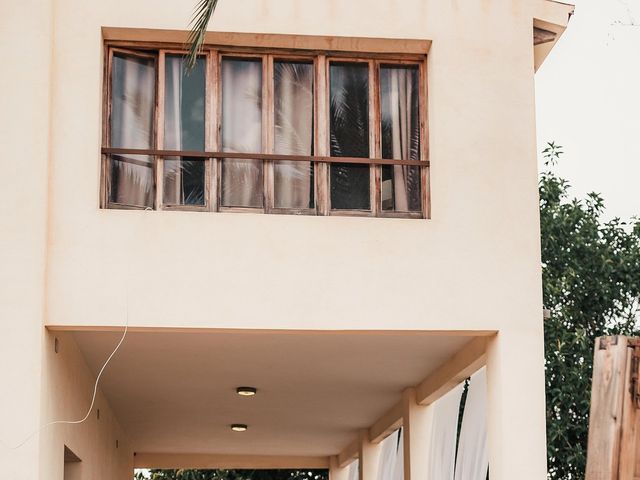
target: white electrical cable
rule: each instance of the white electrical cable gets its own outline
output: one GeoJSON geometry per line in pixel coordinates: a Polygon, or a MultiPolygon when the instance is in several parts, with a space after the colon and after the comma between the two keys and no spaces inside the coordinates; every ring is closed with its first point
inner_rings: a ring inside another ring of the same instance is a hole
{"type": "Polygon", "coordinates": [[[95,381],[91,403],[86,414],[82,419],[73,421],[59,420],[50,422],[43,425],[28,436],[20,443],[14,447],[4,446],[11,450],[17,450],[26,444],[26,443],[43,430],[51,426],[60,424],[71,425],[76,425],[81,424],[87,420],[93,409],[95,402],[100,379],[105,369],[124,341],[127,335],[129,323],[128,314],[127,315],[126,324],[121,338],[117,345],[104,363],[97,376],[95,381]]]}

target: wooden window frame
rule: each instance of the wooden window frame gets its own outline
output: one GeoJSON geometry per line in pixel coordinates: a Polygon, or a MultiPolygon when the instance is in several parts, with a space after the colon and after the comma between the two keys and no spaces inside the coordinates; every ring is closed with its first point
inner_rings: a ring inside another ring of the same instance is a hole
{"type": "Polygon", "coordinates": [[[152,157],[154,164],[154,210],[164,210],[263,213],[273,214],[399,218],[430,218],[430,186],[427,108],[427,54],[366,53],[277,48],[241,47],[206,45],[201,54],[206,60],[205,101],[205,148],[203,152],[172,151],[164,149],[165,56],[185,53],[184,45],[167,43],[144,42],[106,41],[104,48],[104,67],[102,153],[100,192],[100,208],[133,209],[149,209],[142,207],[110,203],[110,164],[112,154],[144,154],[152,157]],[[156,98],[153,131],[153,150],[110,148],[110,132],[112,96],[111,74],[114,52],[155,58],[156,76],[156,98]],[[222,152],[221,143],[222,101],[221,66],[224,57],[235,58],[260,58],[262,65],[262,152],[247,154],[222,152]],[[368,64],[369,74],[369,158],[356,159],[330,156],[329,106],[330,102],[330,62],[355,62],[368,64]],[[313,155],[278,155],[274,153],[274,65],[275,61],[295,61],[308,62],[313,65],[313,106],[314,112],[313,155]],[[380,67],[396,65],[413,65],[418,67],[419,87],[420,156],[418,161],[382,159],[380,87],[380,67]],[[255,159],[263,162],[263,207],[223,206],[221,202],[222,159],[231,161],[235,158],[255,159]],[[205,162],[205,205],[176,205],[164,203],[164,159],[171,156],[200,158],[205,162]],[[310,162],[314,171],[314,208],[276,208],[274,204],[274,163],[280,160],[310,162]],[[419,165],[421,173],[421,211],[391,211],[381,209],[381,179],[382,165],[404,165],[419,165]],[[370,210],[331,209],[330,168],[331,163],[369,164],[370,168],[370,210]]]}

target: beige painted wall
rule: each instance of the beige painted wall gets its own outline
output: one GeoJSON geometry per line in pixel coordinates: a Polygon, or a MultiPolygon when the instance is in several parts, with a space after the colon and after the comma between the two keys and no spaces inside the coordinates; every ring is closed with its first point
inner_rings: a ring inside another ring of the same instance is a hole
{"type": "MultiPolygon", "coordinates": [[[[0,300],[3,340],[0,356],[2,388],[12,393],[0,399],[3,438],[16,439],[53,413],[70,413],[61,407],[65,394],[84,395],[85,380],[79,390],[59,390],[71,377],[46,352],[51,339],[42,335],[42,319],[46,325],[121,326],[128,310],[131,323],[138,326],[313,329],[403,329],[500,330],[489,359],[492,480],[545,478],[541,303],[531,28],[534,2],[523,0],[480,0],[473,2],[430,0],[277,0],[222,0],[211,29],[233,31],[417,38],[433,40],[428,62],[430,146],[432,169],[432,219],[428,221],[386,219],[98,210],[102,57],[101,26],[185,29],[194,3],[163,0],[96,1],[76,0],[4,0],[0,17],[0,53],[3,64],[21,66],[0,77],[3,107],[0,123],[4,155],[0,189],[7,201],[0,208],[2,259],[0,300]],[[40,369],[44,367],[43,412],[40,416],[40,369]],[[33,31],[25,42],[25,24],[33,31]]],[[[38,446],[35,442],[16,454],[0,450],[0,462],[19,478],[51,478],[49,469],[60,467],[54,453],[67,433],[81,450],[94,432],[49,433],[38,446]]],[[[68,366],[83,370],[75,356],[68,366]]],[[[109,435],[118,430],[113,420],[109,435]]]]}
{"type": "Polygon", "coordinates": [[[373,1],[334,0],[323,2],[279,0],[275,9],[272,0],[222,1],[212,26],[220,30],[420,38],[433,40],[429,63],[429,105],[433,208],[431,221],[384,219],[98,210],[101,97],[101,26],[142,27],[184,29],[190,16],[191,2],[139,0],[121,3],[57,0],[53,87],[51,217],[47,325],[122,325],[128,288],[131,324],[142,326],[187,326],[244,328],[415,329],[490,329],[537,324],[540,318],[539,261],[533,91],[532,6],[525,0],[502,0],[458,3],[437,0],[373,1]]]}
{"type": "MultiPolygon", "coordinates": [[[[85,422],[77,425],[54,425],[43,430],[41,437],[40,478],[48,480],[64,480],[64,445],[72,450],[82,461],[74,467],[77,478],[103,480],[131,480],[133,469],[133,452],[127,436],[119,424],[102,392],[99,390],[93,410],[85,422]],[[100,418],[96,416],[100,409],[100,418]]],[[[95,380],[75,342],[72,333],[47,333],[44,349],[44,375],[43,390],[47,392],[43,399],[42,414],[42,421],[63,420],[78,421],[86,414],[91,401],[95,380]],[[54,350],[54,340],[58,338],[58,354],[54,350]]]]}
{"type": "Polygon", "coordinates": [[[4,199],[0,205],[0,464],[3,478],[29,480],[37,478],[39,465],[39,448],[36,440],[19,449],[11,449],[38,426],[40,409],[41,349],[43,333],[47,198],[47,164],[49,129],[49,79],[51,56],[51,2],[47,0],[10,0],[0,2],[0,64],[4,66],[0,81],[0,136],[2,173],[0,177],[0,191],[4,199]]]}

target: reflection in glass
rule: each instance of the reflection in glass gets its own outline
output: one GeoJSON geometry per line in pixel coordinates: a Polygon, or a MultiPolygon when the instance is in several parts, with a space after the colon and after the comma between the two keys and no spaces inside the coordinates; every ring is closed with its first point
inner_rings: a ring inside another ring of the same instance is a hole
{"type": "MultiPolygon", "coordinates": [[[[205,58],[198,58],[196,64],[191,72],[185,72],[185,58],[181,55],[166,55],[165,60],[165,108],[164,131],[164,150],[182,150],[205,151],[205,58]]],[[[173,157],[167,157],[164,162],[164,174],[163,191],[164,203],[172,205],[205,205],[205,164],[203,160],[173,157]]]]}
{"type": "MultiPolygon", "coordinates": [[[[261,152],[262,148],[262,65],[260,60],[246,59],[224,58],[222,62],[222,149],[227,152],[261,152]]],[[[263,170],[261,160],[222,160],[222,189],[221,194],[222,206],[263,207],[263,170]]]]}
{"type": "MultiPolygon", "coordinates": [[[[274,73],[275,153],[291,155],[313,155],[313,64],[307,63],[276,61],[274,65],[274,73]]],[[[314,208],[313,172],[313,164],[309,162],[280,161],[274,163],[274,204],[276,208],[314,208]]]]}
{"type": "MultiPolygon", "coordinates": [[[[369,157],[369,104],[368,65],[363,63],[335,63],[330,65],[330,155],[336,157],[369,157]]],[[[330,164],[331,205],[332,209],[370,209],[370,167],[366,165],[342,164],[330,164]]]]}
{"type": "MultiPolygon", "coordinates": [[[[418,67],[393,67],[381,67],[380,72],[382,139],[382,154],[385,159],[420,160],[419,78],[418,67]]],[[[421,174],[419,166],[382,165],[382,209],[390,211],[421,211],[421,174]]]]}
{"type": "MultiPolygon", "coordinates": [[[[153,145],[153,125],[155,98],[155,62],[153,58],[136,57],[114,54],[112,68],[112,97],[110,135],[110,145],[114,148],[151,149],[153,145]]],[[[109,201],[123,205],[152,208],[154,203],[154,171],[152,158],[145,155],[113,155],[110,162],[110,178],[109,201]]]]}

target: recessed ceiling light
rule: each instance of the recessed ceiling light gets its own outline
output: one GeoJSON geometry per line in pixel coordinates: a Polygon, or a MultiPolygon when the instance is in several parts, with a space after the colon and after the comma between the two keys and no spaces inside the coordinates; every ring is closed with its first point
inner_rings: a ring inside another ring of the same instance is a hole
{"type": "Polygon", "coordinates": [[[248,428],[249,427],[245,424],[232,424],[231,427],[232,430],[236,432],[245,432],[248,428]]]}
{"type": "Polygon", "coordinates": [[[257,389],[253,387],[241,386],[243,387],[238,387],[236,390],[238,395],[245,396],[252,396],[256,395],[257,391],[257,389]]]}

